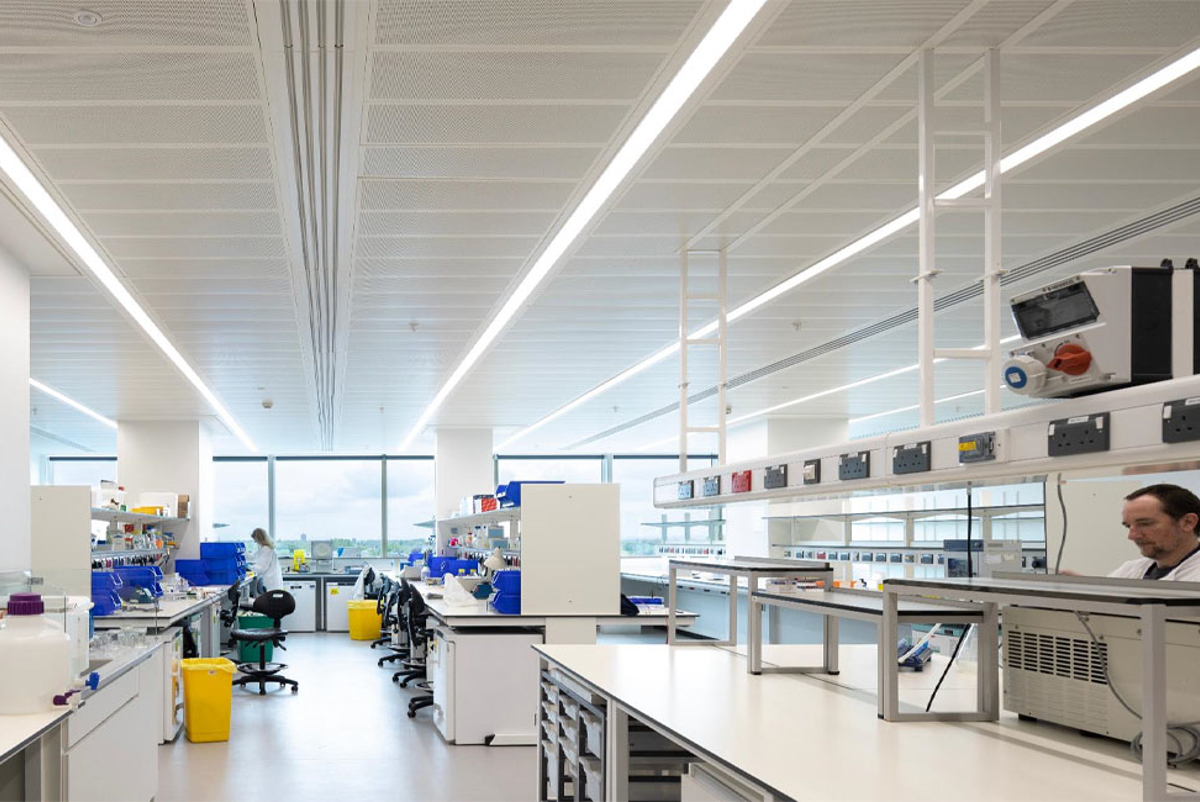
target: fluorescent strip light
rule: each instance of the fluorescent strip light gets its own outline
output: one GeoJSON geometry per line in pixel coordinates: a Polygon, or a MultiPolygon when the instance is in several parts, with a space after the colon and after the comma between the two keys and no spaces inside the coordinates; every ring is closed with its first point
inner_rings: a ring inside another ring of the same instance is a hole
{"type": "MultiPolygon", "coordinates": [[[[864,416],[856,418],[849,419],[848,424],[855,424],[872,419],[884,417],[896,414],[918,410],[921,406],[917,404],[864,416]]],[[[983,394],[986,391],[982,389],[934,400],[934,405],[947,402],[954,401],[983,394]]]]}
{"type": "Polygon", "coordinates": [[[117,422],[99,414],[95,411],[55,389],[31,377],[29,383],[31,387],[54,398],[84,414],[115,430],[119,427],[117,422]]]}
{"type": "Polygon", "coordinates": [[[400,451],[406,451],[449,395],[486,351],[649,149],[677,113],[745,29],[764,4],[766,0],[732,0],[658,98],[542,253],[425,409],[400,446],[400,451]]]}
{"type": "MultiPolygon", "coordinates": [[[[1171,63],[1119,93],[1065,122],[1053,130],[1001,159],[1000,172],[1004,173],[1015,168],[1200,67],[1200,48],[1171,63]]],[[[836,252],[731,310],[727,315],[728,322],[733,322],[768,302],[812,279],[919,220],[919,209],[914,207],[836,252]]],[[[957,199],[983,186],[986,174],[981,170],[936,196],[940,201],[957,199]]],[[[636,365],[575,400],[592,398],[639,372],[636,365]]],[[[512,442],[562,414],[567,408],[561,408],[514,435],[508,442],[512,442]]],[[[712,321],[688,336],[703,337],[717,331],[718,321],[712,321]]],[[[568,406],[572,409],[579,405],[573,400],[568,406]]],[[[663,352],[657,352],[652,359],[663,352]]]]}
{"type": "Polygon", "coordinates": [[[147,313],[138,303],[100,255],[91,245],[63,210],[49,194],[4,138],[0,135],[0,167],[43,217],[74,252],[81,262],[95,277],[205,399],[224,424],[252,451],[258,450],[233,417],[147,313]]]}

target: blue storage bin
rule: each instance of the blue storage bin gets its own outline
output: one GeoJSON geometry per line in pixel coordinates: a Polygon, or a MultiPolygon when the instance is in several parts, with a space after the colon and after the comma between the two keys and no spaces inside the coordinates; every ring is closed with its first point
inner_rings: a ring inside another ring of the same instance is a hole
{"type": "Polygon", "coordinates": [[[121,611],[121,599],[119,593],[114,590],[103,590],[93,589],[91,597],[93,607],[90,612],[94,616],[107,616],[115,613],[121,611]]]}
{"type": "Polygon", "coordinates": [[[477,561],[470,559],[452,559],[446,565],[445,572],[456,576],[460,575],[468,575],[477,570],[479,565],[477,561]]]}
{"type": "Polygon", "coordinates": [[[201,558],[229,558],[243,556],[246,550],[245,544],[240,542],[206,542],[200,544],[201,558]]]}
{"type": "Polygon", "coordinates": [[[524,480],[520,481],[511,481],[504,485],[498,485],[496,493],[496,497],[501,507],[515,507],[521,505],[521,489],[523,485],[542,484],[564,484],[564,480],[539,480],[533,481],[524,480]]]}
{"type": "Polygon", "coordinates": [[[232,585],[238,582],[243,577],[235,571],[233,572],[211,572],[207,573],[209,585],[224,586],[232,585]]]}
{"type": "Polygon", "coordinates": [[[201,562],[205,565],[203,570],[207,573],[220,572],[235,572],[244,567],[245,563],[234,557],[225,557],[213,558],[204,558],[201,562]]]}
{"type": "Polygon", "coordinates": [[[113,573],[119,575],[123,583],[120,593],[122,598],[127,599],[131,597],[134,587],[143,587],[150,591],[154,597],[161,597],[163,592],[158,580],[161,573],[157,568],[148,566],[125,566],[113,568],[113,573]]]}
{"type": "Polygon", "coordinates": [[[632,596],[634,597],[629,597],[631,602],[637,605],[664,605],[664,601],[662,597],[632,596]]]}
{"type": "Polygon", "coordinates": [[[519,591],[518,593],[497,593],[493,598],[490,605],[499,613],[509,615],[515,615],[520,614],[521,608],[519,591]]]}
{"type": "Polygon", "coordinates": [[[513,593],[519,595],[521,586],[521,574],[520,570],[512,569],[497,571],[492,580],[492,584],[499,593],[513,593]]]}

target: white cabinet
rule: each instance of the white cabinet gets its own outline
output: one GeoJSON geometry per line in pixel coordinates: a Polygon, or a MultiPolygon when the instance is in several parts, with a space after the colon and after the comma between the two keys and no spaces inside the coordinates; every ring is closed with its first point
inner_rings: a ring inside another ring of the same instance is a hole
{"type": "Polygon", "coordinates": [[[434,690],[433,718],[442,736],[451,744],[534,743],[535,718],[538,696],[538,656],[531,646],[542,643],[541,634],[526,632],[498,632],[474,633],[467,629],[454,630],[439,626],[432,631],[427,666],[434,690]]]}
{"type": "Polygon", "coordinates": [[[354,586],[357,577],[348,577],[344,579],[329,579],[325,580],[324,609],[324,629],[328,632],[348,632],[349,628],[347,603],[353,598],[354,586]]]}
{"type": "Polygon", "coordinates": [[[304,580],[285,580],[282,588],[294,597],[296,605],[295,611],[284,619],[283,626],[290,632],[312,632],[316,631],[318,597],[317,592],[318,583],[314,578],[304,580]]]}
{"type": "Polygon", "coordinates": [[[155,696],[161,693],[161,667],[155,660],[149,660],[92,695],[83,706],[68,719],[66,727],[66,746],[63,758],[66,799],[75,802],[147,802],[157,794],[158,774],[157,747],[161,728],[155,696]]]}

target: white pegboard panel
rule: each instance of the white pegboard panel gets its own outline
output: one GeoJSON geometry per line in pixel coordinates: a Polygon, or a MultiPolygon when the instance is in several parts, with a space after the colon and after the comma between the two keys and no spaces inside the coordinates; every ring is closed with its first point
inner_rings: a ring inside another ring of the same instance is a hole
{"type": "MultiPolygon", "coordinates": [[[[982,48],[997,47],[1006,39],[1052,5],[1053,0],[1005,0],[1005,2],[989,3],[975,13],[942,42],[942,47],[974,46],[982,48]]],[[[1019,44],[1027,44],[1025,40],[1019,44]]]]}
{"type": "Polygon", "coordinates": [[[207,257],[248,259],[280,257],[286,254],[283,238],[274,237],[221,238],[217,237],[177,237],[171,238],[109,237],[102,240],[105,247],[115,258],[202,258],[207,257]]]}
{"type": "MultiPolygon", "coordinates": [[[[1133,77],[1156,61],[1157,56],[1145,54],[1113,54],[1095,55],[1040,53],[1006,59],[1001,70],[1001,97],[1007,102],[1030,101],[1049,101],[1081,103],[1100,93],[1108,94],[1113,85],[1133,77]]],[[[947,95],[947,100],[977,100],[982,97],[982,77],[980,73],[947,95]]]]}
{"type": "Polygon", "coordinates": [[[677,253],[680,242],[678,237],[629,236],[601,237],[592,236],[587,239],[577,251],[578,256],[661,256],[677,253]]]}
{"type": "Polygon", "coordinates": [[[250,47],[254,44],[246,12],[248,4],[243,0],[206,0],[202,2],[149,2],[138,0],[8,0],[0,5],[0,47],[59,47],[75,49],[122,46],[250,47]],[[76,23],[75,14],[82,9],[99,14],[102,22],[94,27],[86,27],[76,23]]]}
{"type": "Polygon", "coordinates": [[[831,54],[752,52],[744,57],[711,96],[718,100],[769,101],[850,102],[857,98],[904,57],[896,54],[831,54]]]}
{"type": "Polygon", "coordinates": [[[1134,143],[1152,147],[1182,145],[1191,146],[1196,144],[1195,119],[1195,108],[1142,106],[1135,113],[1122,117],[1116,121],[1080,136],[1077,141],[1086,145],[1107,144],[1127,145],[1134,143]]]}
{"type": "MultiPolygon", "coordinates": [[[[702,211],[614,211],[605,216],[593,233],[600,235],[674,235],[685,239],[691,234],[699,230],[714,218],[713,213],[702,211]]],[[[719,225],[718,233],[737,234],[747,225],[746,214],[732,216],[719,225]]],[[[678,274],[678,263],[674,270],[678,274]]]]}
{"type": "Polygon", "coordinates": [[[670,46],[677,40],[704,4],[696,0],[609,0],[601,4],[591,0],[523,0],[501,3],[488,0],[381,0],[378,6],[375,43],[385,45],[425,44],[442,45],[565,46],[578,45],[603,46],[670,46]]]}
{"type": "Polygon", "coordinates": [[[452,276],[458,279],[472,279],[514,275],[524,265],[524,257],[492,258],[481,259],[412,257],[408,258],[358,258],[354,260],[356,278],[396,278],[430,276],[452,276]]]}
{"type": "Polygon", "coordinates": [[[1058,184],[1024,180],[1019,175],[1010,180],[1006,178],[1003,193],[1004,208],[1047,210],[1070,208],[1119,209],[1134,212],[1161,205],[1173,199],[1180,198],[1182,193],[1194,194],[1191,188],[1179,185],[1148,182],[1090,183],[1074,183],[1058,184]]]}
{"type": "Polygon", "coordinates": [[[363,144],[451,143],[560,143],[605,145],[631,110],[627,103],[597,105],[541,105],[452,106],[438,105],[373,104],[368,107],[368,122],[363,144]]]}
{"type": "Polygon", "coordinates": [[[469,258],[510,257],[527,257],[539,239],[535,237],[448,237],[426,238],[376,237],[358,237],[356,258],[417,258],[421,257],[440,258],[465,257],[469,258]]]}
{"type": "Polygon", "coordinates": [[[238,179],[269,179],[272,175],[269,150],[265,147],[195,148],[169,148],[116,149],[96,148],[62,149],[38,149],[33,152],[55,181],[83,180],[128,181],[163,179],[203,180],[238,179]]]}
{"type": "Polygon", "coordinates": [[[124,258],[120,265],[122,273],[135,279],[162,277],[189,278],[253,278],[288,275],[289,263],[285,258],[242,259],[234,258],[197,259],[183,258],[164,259],[156,258],[124,258]]]}
{"type": "Polygon", "coordinates": [[[598,156],[599,149],[590,147],[558,147],[508,148],[464,147],[456,148],[434,147],[409,148],[373,146],[362,148],[361,175],[373,177],[418,178],[495,178],[499,179],[520,178],[534,179],[545,178],[581,178],[598,156]]]}
{"type": "MultiPolygon", "coordinates": [[[[615,207],[624,210],[654,210],[665,209],[723,211],[753,185],[752,181],[735,182],[661,181],[638,180],[623,195],[615,207]]],[[[751,209],[758,205],[751,202],[751,209]]]]}
{"type": "Polygon", "coordinates": [[[362,212],[359,216],[359,232],[365,236],[414,236],[449,235],[467,232],[477,235],[524,235],[539,236],[545,233],[556,217],[552,212],[410,212],[388,211],[384,212],[362,212]]]}
{"type": "Polygon", "coordinates": [[[238,236],[276,236],[282,233],[278,212],[222,212],[95,212],[84,215],[84,221],[96,236],[211,236],[215,235],[238,236]]]}
{"type": "Polygon", "coordinates": [[[790,107],[706,105],[699,109],[672,140],[676,144],[789,144],[796,148],[815,133],[838,112],[832,108],[804,108],[790,107]]]}
{"type": "Polygon", "coordinates": [[[763,177],[794,150],[789,147],[739,148],[728,147],[669,147],[662,150],[643,174],[646,179],[725,180],[753,182],[763,177]]]}
{"type": "MultiPolygon", "coordinates": [[[[447,285],[446,276],[372,275],[362,275],[356,274],[354,282],[355,297],[370,298],[372,304],[377,305],[390,296],[409,294],[426,294],[446,291],[447,285]]],[[[490,293],[492,303],[508,285],[512,277],[510,272],[474,277],[468,285],[462,285],[476,292],[490,293]]]]}
{"type": "Polygon", "coordinates": [[[74,51],[42,53],[0,53],[0,97],[7,101],[124,101],[253,100],[259,98],[256,60],[250,53],[209,53],[187,52],[126,54],[120,53],[92,53],[74,51]]]}
{"type": "Polygon", "coordinates": [[[959,0],[922,0],[918,2],[880,3],[873,0],[794,0],[761,38],[759,44],[765,46],[825,45],[834,43],[856,46],[897,46],[913,48],[918,46],[962,9],[965,4],[959,0]]]}
{"type": "Polygon", "coordinates": [[[3,115],[27,146],[52,145],[106,144],[256,143],[265,141],[266,135],[262,109],[256,105],[212,106],[125,106],[117,107],[95,106],[0,106],[3,115]]]}
{"type": "MultiPolygon", "coordinates": [[[[828,234],[849,237],[862,234],[887,221],[877,212],[854,210],[832,211],[807,211],[802,209],[783,213],[772,222],[762,229],[762,234],[828,234]]],[[[966,215],[945,217],[962,217],[978,229],[978,221],[973,221],[966,215]]]]}
{"type": "Polygon", "coordinates": [[[1073,4],[1047,21],[1021,43],[1032,46],[1113,46],[1177,47],[1194,38],[1200,30],[1200,5],[1190,0],[1169,0],[1151,3],[1132,3],[1127,0],[1091,0],[1085,3],[1073,4]]]}
{"type": "Polygon", "coordinates": [[[517,182],[394,180],[366,178],[360,181],[360,209],[365,210],[396,210],[419,209],[468,210],[486,209],[559,211],[574,189],[574,182],[558,181],[523,181],[517,182]]]}
{"type": "Polygon", "coordinates": [[[381,52],[374,55],[370,99],[375,100],[451,99],[490,100],[635,100],[641,94],[664,58],[659,54],[631,53],[535,53],[381,52]]]}
{"type": "MultiPolygon", "coordinates": [[[[887,184],[881,183],[868,187],[857,184],[846,184],[832,183],[819,187],[803,200],[797,208],[808,209],[869,209],[892,213],[897,216],[901,209],[916,203],[915,177],[912,184],[887,184]]],[[[792,185],[797,191],[799,186],[792,185]]]]}
{"type": "Polygon", "coordinates": [[[244,209],[272,209],[277,206],[273,183],[268,181],[252,183],[142,183],[132,182],[110,183],[68,184],[59,187],[74,210],[81,212],[109,210],[203,210],[244,209]]]}

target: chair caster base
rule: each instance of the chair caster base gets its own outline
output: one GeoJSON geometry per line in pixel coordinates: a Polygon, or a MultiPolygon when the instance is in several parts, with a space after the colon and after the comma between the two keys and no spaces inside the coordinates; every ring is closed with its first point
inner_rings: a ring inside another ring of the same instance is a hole
{"type": "Polygon", "coordinates": [[[408,710],[410,711],[407,711],[407,716],[411,719],[415,718],[416,716],[416,712],[412,710],[408,710]]]}

